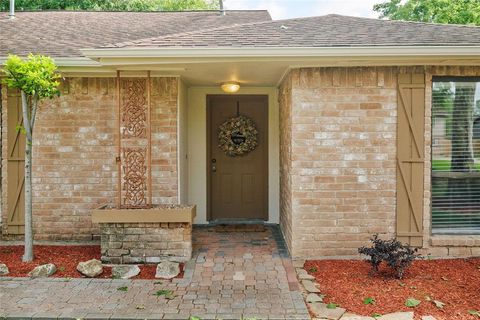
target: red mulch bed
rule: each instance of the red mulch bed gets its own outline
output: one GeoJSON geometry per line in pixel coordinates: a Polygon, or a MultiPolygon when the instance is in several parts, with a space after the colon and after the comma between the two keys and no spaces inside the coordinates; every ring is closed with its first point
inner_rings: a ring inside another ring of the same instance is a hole
{"type": "MultiPolygon", "coordinates": [[[[28,277],[28,273],[35,267],[42,264],[51,263],[55,264],[57,268],[57,272],[51,277],[66,278],[80,278],[85,277],[77,271],[76,267],[79,262],[86,261],[92,259],[100,259],[101,255],[100,246],[78,246],[34,245],[34,252],[35,258],[33,262],[26,263],[22,262],[22,258],[24,249],[23,246],[0,246],[0,263],[5,263],[9,269],[8,277],[28,277]]],[[[141,271],[140,274],[132,279],[155,279],[156,265],[139,265],[141,271]]],[[[104,267],[104,272],[96,278],[111,278],[111,267],[104,267]]],[[[180,265],[181,273],[177,278],[183,277],[183,264],[180,265]]]]}
{"type": "Polygon", "coordinates": [[[480,258],[470,259],[424,260],[415,261],[401,280],[393,278],[390,270],[383,265],[379,274],[370,275],[371,266],[366,261],[337,260],[307,261],[304,267],[311,274],[315,276],[322,293],[326,295],[324,301],[328,303],[335,303],[351,312],[361,315],[370,316],[375,313],[384,314],[400,311],[414,311],[416,319],[420,319],[420,316],[431,315],[439,319],[480,319],[480,316],[469,315],[469,310],[475,310],[480,311],[480,258]],[[405,307],[405,300],[411,297],[423,301],[416,308],[405,307]],[[439,309],[430,301],[426,301],[425,296],[445,303],[444,309],[439,309]],[[368,297],[373,297],[376,302],[372,305],[366,305],[362,302],[368,297]]]}

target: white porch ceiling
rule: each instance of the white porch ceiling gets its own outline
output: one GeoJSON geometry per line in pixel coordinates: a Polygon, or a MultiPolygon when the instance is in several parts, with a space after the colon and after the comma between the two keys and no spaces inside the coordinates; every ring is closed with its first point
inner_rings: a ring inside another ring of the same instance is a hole
{"type": "Polygon", "coordinates": [[[117,70],[121,70],[123,76],[144,76],[147,70],[151,71],[152,76],[160,76],[165,75],[181,77],[188,86],[216,86],[225,81],[236,81],[245,86],[277,86],[289,68],[310,67],[385,66],[440,65],[480,65],[479,55],[464,53],[460,56],[450,55],[438,55],[434,56],[425,54],[408,56],[394,55],[382,55],[342,56],[338,55],[290,57],[283,56],[227,57],[216,56],[184,57],[103,57],[92,60],[85,58],[81,61],[72,61],[56,59],[64,75],[87,76],[115,76],[117,70]]]}

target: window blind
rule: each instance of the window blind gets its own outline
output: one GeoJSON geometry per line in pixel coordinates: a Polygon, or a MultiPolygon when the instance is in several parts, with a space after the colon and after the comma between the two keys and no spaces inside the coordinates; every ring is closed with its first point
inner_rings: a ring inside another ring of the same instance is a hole
{"type": "Polygon", "coordinates": [[[450,78],[446,79],[434,79],[432,91],[432,157],[431,185],[432,234],[480,234],[480,83],[479,79],[450,78]]]}

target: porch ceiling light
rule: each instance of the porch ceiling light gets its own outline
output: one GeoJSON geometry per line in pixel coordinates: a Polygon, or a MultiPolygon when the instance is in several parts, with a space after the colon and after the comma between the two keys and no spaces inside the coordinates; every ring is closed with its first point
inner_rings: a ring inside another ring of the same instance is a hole
{"type": "Polygon", "coordinates": [[[237,82],[226,82],[221,84],[221,89],[226,93],[236,93],[240,88],[240,84],[237,82]]]}

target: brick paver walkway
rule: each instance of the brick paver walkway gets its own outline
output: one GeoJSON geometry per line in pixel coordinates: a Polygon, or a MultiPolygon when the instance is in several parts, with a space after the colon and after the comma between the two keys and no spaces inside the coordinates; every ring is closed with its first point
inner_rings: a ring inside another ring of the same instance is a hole
{"type": "Polygon", "coordinates": [[[197,316],[203,319],[239,319],[250,317],[258,319],[310,319],[291,265],[277,228],[272,226],[264,232],[228,233],[217,233],[211,228],[195,228],[194,233],[194,259],[187,263],[184,278],[171,281],[136,280],[74,279],[54,279],[0,278],[0,318],[73,319],[187,319],[191,316],[197,316]],[[161,296],[155,296],[154,293],[161,289],[174,291],[175,298],[168,300],[161,296]],[[128,286],[128,291],[118,291],[118,287],[128,286]]]}

